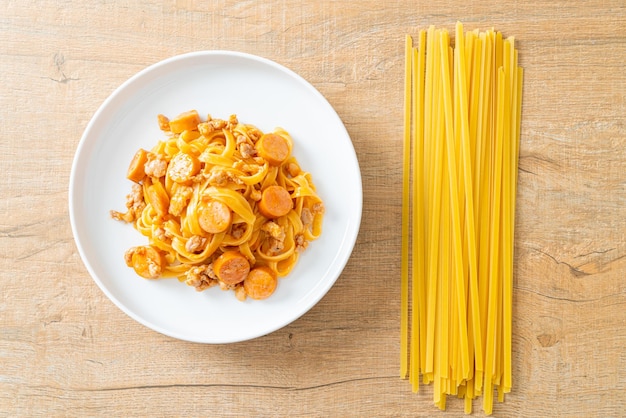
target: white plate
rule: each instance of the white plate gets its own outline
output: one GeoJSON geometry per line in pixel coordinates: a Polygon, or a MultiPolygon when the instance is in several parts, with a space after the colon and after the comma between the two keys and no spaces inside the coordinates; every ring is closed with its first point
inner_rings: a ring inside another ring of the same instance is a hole
{"type": "Polygon", "coordinates": [[[128,315],[151,329],[178,339],[207,343],[227,343],[247,340],[270,333],[294,321],[314,306],[334,284],[348,261],[358,234],[362,210],[362,188],[359,166],[351,140],[341,120],[331,106],[315,88],[295,73],[271,61],[252,55],[227,51],[204,51],[172,57],[149,67],[122,84],[99,108],[85,130],[74,157],[69,186],[69,206],[72,229],[79,252],[90,274],[109,299],[128,315]],[[280,280],[276,292],[267,300],[239,302],[232,293],[213,288],[200,292],[174,279],[151,281],[140,278],[124,263],[123,254],[129,247],[148,243],[132,226],[110,219],[110,209],[122,210],[132,184],[125,177],[127,167],[135,151],[141,147],[149,149],[164,136],[157,126],[156,114],[172,116],[190,109],[221,118],[236,114],[241,122],[253,124],[265,132],[280,126],[290,132],[294,140],[294,154],[304,170],[309,171],[326,208],[322,236],[311,243],[290,275],[280,280]]]}

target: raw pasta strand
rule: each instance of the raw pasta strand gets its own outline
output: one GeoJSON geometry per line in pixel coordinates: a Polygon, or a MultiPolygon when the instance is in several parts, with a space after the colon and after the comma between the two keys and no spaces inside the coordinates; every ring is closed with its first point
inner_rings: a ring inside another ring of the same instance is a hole
{"type": "Polygon", "coordinates": [[[509,392],[511,385],[511,356],[512,332],[511,328],[512,316],[513,245],[514,219],[514,192],[515,188],[514,182],[516,165],[514,159],[517,145],[515,140],[516,124],[516,98],[517,94],[516,69],[517,64],[514,47],[514,37],[505,39],[505,52],[504,69],[507,77],[506,82],[505,114],[507,118],[503,156],[506,165],[503,175],[504,186],[503,205],[505,213],[503,235],[503,275],[502,300],[503,318],[502,351],[503,355],[502,364],[502,378],[498,396],[503,397],[505,392],[509,392]]]}
{"type": "MultiPolygon", "coordinates": [[[[460,211],[458,198],[457,169],[456,153],[454,147],[453,105],[449,74],[449,63],[447,54],[442,54],[443,99],[445,108],[446,136],[448,171],[448,176],[450,184],[450,204],[451,208],[453,243],[452,241],[454,259],[458,262],[463,259],[462,250],[460,216],[460,211]]],[[[462,269],[458,268],[455,271],[454,284],[456,288],[456,292],[459,315],[465,315],[466,309],[466,299],[464,285],[464,279],[462,273],[462,269]]],[[[459,336],[461,347],[466,351],[462,353],[462,359],[463,377],[469,376],[469,358],[466,350],[467,344],[467,323],[459,318],[459,336]]],[[[442,31],[440,40],[442,49],[447,48],[448,42],[447,33],[442,31]]]]}
{"type": "Polygon", "coordinates": [[[406,378],[408,374],[408,358],[409,326],[408,322],[409,312],[409,302],[408,298],[409,288],[409,206],[410,191],[409,189],[410,157],[411,91],[411,74],[412,40],[408,34],[405,40],[405,58],[404,121],[403,162],[402,206],[401,257],[402,262],[401,271],[401,347],[400,374],[401,378],[406,378]]]}
{"type": "MultiPolygon", "coordinates": [[[[419,146],[416,157],[419,166],[415,189],[417,189],[417,195],[418,241],[419,245],[417,246],[418,256],[417,262],[418,272],[417,281],[419,320],[420,370],[424,370],[426,354],[425,346],[426,342],[426,240],[427,233],[426,222],[426,191],[424,185],[424,178],[426,174],[425,159],[424,122],[424,97],[426,38],[426,32],[422,30],[419,37],[418,66],[418,97],[417,138],[419,146]]],[[[419,385],[419,377],[416,375],[416,380],[419,385]]]]}
{"type": "MultiPolygon", "coordinates": [[[[449,185],[449,172],[448,161],[446,157],[448,150],[443,148],[444,157],[442,163],[443,170],[442,183],[444,192],[442,194],[442,211],[440,226],[440,261],[439,275],[437,279],[439,289],[437,322],[438,334],[439,338],[437,341],[438,351],[438,361],[435,370],[435,379],[448,377],[449,359],[449,337],[450,315],[450,281],[452,268],[451,263],[451,219],[449,185]]],[[[436,404],[439,398],[446,391],[442,390],[434,400],[436,404]]]]}
{"type": "MultiPolygon", "coordinates": [[[[478,272],[479,300],[481,320],[481,336],[483,348],[485,350],[486,338],[488,287],[489,277],[490,215],[491,207],[490,203],[491,199],[492,155],[491,139],[492,135],[491,123],[492,103],[492,79],[493,75],[492,68],[493,45],[491,33],[481,33],[481,39],[484,39],[485,46],[481,59],[481,71],[483,75],[481,85],[481,110],[479,138],[481,148],[480,177],[480,212],[478,216],[479,220],[478,255],[478,272]]],[[[475,392],[480,394],[482,390],[483,379],[478,379],[475,386],[475,392]]]]}
{"type": "MultiPolygon", "coordinates": [[[[434,134],[436,122],[435,114],[436,110],[434,103],[434,45],[434,26],[430,26],[427,31],[426,42],[420,44],[420,48],[425,52],[424,113],[424,183],[422,187],[424,191],[425,227],[425,241],[429,245],[425,245],[425,258],[424,301],[430,300],[436,292],[431,291],[432,284],[433,270],[432,260],[436,257],[433,252],[435,248],[431,246],[434,231],[432,222],[428,222],[433,211],[434,203],[434,178],[436,156],[435,158],[434,134]]],[[[424,384],[432,383],[432,363],[433,359],[432,346],[432,335],[434,331],[434,311],[433,304],[424,305],[425,319],[425,326],[423,331],[424,345],[422,352],[421,368],[424,384]]]]}
{"type": "MultiPolygon", "coordinates": [[[[439,100],[432,100],[435,114],[433,135],[434,149],[434,160],[431,164],[432,199],[430,203],[431,229],[429,236],[428,281],[428,301],[427,346],[426,367],[425,373],[432,376],[434,363],[435,319],[436,310],[433,302],[437,300],[437,295],[439,263],[439,246],[440,238],[438,230],[440,224],[443,168],[443,146],[441,138],[444,134],[445,129],[443,125],[443,102],[439,100]]],[[[440,91],[439,80],[441,79],[440,72],[433,71],[433,87],[435,91],[433,99],[437,98],[440,91]]],[[[440,53],[439,42],[432,42],[434,58],[433,68],[438,61],[440,53]]],[[[433,37],[438,36],[434,32],[433,37]]],[[[428,379],[432,380],[429,375],[428,379]]]]}
{"type": "Polygon", "coordinates": [[[412,301],[410,361],[411,372],[410,377],[414,392],[419,391],[419,375],[425,356],[425,299],[424,294],[425,270],[424,265],[425,261],[424,195],[423,179],[424,175],[424,85],[425,31],[421,30],[419,34],[418,49],[413,48],[413,89],[414,105],[413,122],[414,126],[413,135],[413,148],[412,159],[413,163],[412,202],[412,282],[412,301]]]}
{"type": "Polygon", "coordinates": [[[409,350],[409,364],[408,377],[414,392],[419,391],[419,359],[420,355],[419,336],[420,329],[419,324],[418,277],[418,261],[420,250],[419,237],[418,232],[420,228],[421,221],[417,216],[418,205],[416,185],[419,183],[416,181],[418,166],[417,158],[420,153],[421,146],[418,142],[419,117],[418,100],[418,55],[417,49],[413,47],[411,53],[411,70],[412,74],[411,105],[413,110],[412,119],[413,130],[411,132],[411,165],[413,168],[411,174],[411,192],[412,199],[410,199],[411,206],[410,221],[411,233],[410,252],[411,266],[409,279],[411,292],[409,304],[411,306],[410,315],[409,350]]]}
{"type": "MultiPolygon", "coordinates": [[[[494,166],[491,226],[490,259],[490,267],[487,337],[485,360],[483,406],[484,412],[491,415],[493,403],[493,383],[496,371],[498,308],[501,276],[500,271],[500,228],[502,172],[502,138],[503,132],[504,110],[502,106],[497,106],[496,126],[494,166]]],[[[497,102],[501,104],[505,97],[504,70],[500,67],[497,72],[497,102]]]]}
{"type": "MultiPolygon", "coordinates": [[[[457,40],[459,47],[459,59],[455,62],[458,74],[459,107],[460,115],[462,167],[465,193],[465,247],[468,263],[470,306],[471,327],[472,331],[480,335],[480,318],[478,300],[478,290],[476,256],[476,239],[475,226],[473,178],[471,144],[470,132],[469,128],[468,113],[467,81],[466,76],[467,69],[465,60],[462,23],[458,22],[457,27],[457,40]]],[[[473,340],[474,346],[466,349],[473,349],[471,359],[476,355],[475,366],[478,370],[482,370],[482,341],[478,338],[473,340]]],[[[469,379],[473,374],[463,376],[469,379]]],[[[464,322],[467,318],[463,317],[460,319],[464,322]]]]}

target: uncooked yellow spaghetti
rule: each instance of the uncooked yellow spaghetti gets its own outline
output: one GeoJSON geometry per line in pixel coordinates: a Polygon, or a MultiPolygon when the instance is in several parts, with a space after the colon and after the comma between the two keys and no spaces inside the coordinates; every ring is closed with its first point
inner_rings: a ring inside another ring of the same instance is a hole
{"type": "Polygon", "coordinates": [[[404,162],[411,155],[412,168],[404,166],[403,202],[411,202],[410,215],[403,215],[403,231],[412,233],[410,240],[403,239],[401,302],[401,378],[408,378],[414,391],[418,391],[420,374],[425,384],[433,383],[433,401],[440,409],[445,409],[447,395],[464,398],[465,412],[470,414],[474,398],[482,395],[484,413],[492,414],[494,391],[501,402],[512,387],[512,312],[514,223],[521,112],[523,71],[518,65],[518,56],[513,37],[503,39],[502,34],[493,30],[465,32],[461,23],[457,23],[453,41],[446,30],[433,27],[419,32],[419,41],[414,48],[411,36],[406,37],[405,80],[410,80],[410,85],[405,85],[405,119],[404,162]]]}

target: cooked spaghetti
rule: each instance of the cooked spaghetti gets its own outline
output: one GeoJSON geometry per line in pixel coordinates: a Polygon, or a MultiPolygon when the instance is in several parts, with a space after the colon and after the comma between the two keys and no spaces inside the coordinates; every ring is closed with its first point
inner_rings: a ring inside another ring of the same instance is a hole
{"type": "Polygon", "coordinates": [[[130,223],[149,240],[148,245],[130,248],[125,255],[126,264],[142,277],[149,279],[174,277],[199,291],[215,286],[225,290],[233,290],[238,299],[263,299],[273,294],[278,279],[290,273],[310,241],[317,239],[321,233],[325,205],[317,194],[310,174],[302,169],[292,153],[293,141],[288,132],[279,128],[270,133],[263,133],[253,125],[240,123],[234,114],[227,120],[209,117],[203,122],[197,111],[191,110],[171,120],[162,115],[158,116],[159,127],[167,136],[149,151],[139,149],[130,164],[127,176],[134,183],[126,201],[127,212],[110,211],[114,219],[130,223]]]}

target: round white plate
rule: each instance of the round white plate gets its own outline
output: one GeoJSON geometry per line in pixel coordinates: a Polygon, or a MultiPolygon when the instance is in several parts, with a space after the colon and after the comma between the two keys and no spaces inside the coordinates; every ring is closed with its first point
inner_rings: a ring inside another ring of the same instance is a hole
{"type": "Polygon", "coordinates": [[[334,284],[348,261],[359,231],[362,209],[362,184],[357,158],[348,133],[333,108],[315,88],[294,72],[269,60],[248,54],[226,51],[203,51],[172,57],[147,68],[126,81],[103,103],[87,126],[74,157],[69,186],[69,209],[72,228],[78,250],[89,273],[108,298],[133,319],[160,333],[183,340],[207,343],[227,343],[247,340],[270,333],[294,321],[314,306],[334,284]],[[281,126],[293,136],[294,144],[293,153],[305,170],[310,172],[326,210],[321,238],[310,243],[290,276],[280,279],[276,292],[267,300],[239,302],[232,293],[213,288],[200,293],[175,279],[147,280],[140,278],[124,263],[123,254],[129,247],[148,243],[131,225],[112,220],[109,214],[110,209],[125,210],[125,195],[130,191],[131,183],[125,176],[128,165],[136,150],[141,147],[149,149],[164,137],[157,124],[157,114],[161,113],[171,117],[191,109],[197,109],[200,114],[226,119],[235,113],[241,122],[255,125],[264,132],[281,126]]]}

